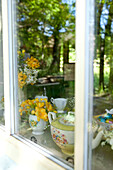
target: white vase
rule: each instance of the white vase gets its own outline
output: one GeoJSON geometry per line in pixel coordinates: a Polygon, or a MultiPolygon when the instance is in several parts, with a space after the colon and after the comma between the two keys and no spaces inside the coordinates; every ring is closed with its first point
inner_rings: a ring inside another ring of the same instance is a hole
{"type": "Polygon", "coordinates": [[[36,135],[40,135],[44,133],[44,129],[46,126],[46,121],[45,121],[42,119],[39,120],[41,121],[37,121],[37,116],[33,115],[29,115],[29,121],[30,127],[31,127],[33,131],[32,130],[32,134],[36,135]]]}

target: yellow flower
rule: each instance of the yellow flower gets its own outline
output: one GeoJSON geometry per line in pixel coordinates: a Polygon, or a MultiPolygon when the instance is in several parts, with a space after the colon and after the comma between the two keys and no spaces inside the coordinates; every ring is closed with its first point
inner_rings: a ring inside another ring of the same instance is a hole
{"type": "Polygon", "coordinates": [[[33,111],[32,109],[31,114],[33,114],[34,116],[35,113],[34,109],[33,111]]]}
{"type": "Polygon", "coordinates": [[[50,102],[47,102],[46,105],[48,111],[53,111],[53,108],[50,102]]]}
{"type": "Polygon", "coordinates": [[[25,53],[25,50],[22,50],[22,53],[25,53]]]}
{"type": "Polygon", "coordinates": [[[25,81],[27,78],[27,74],[26,76],[23,72],[19,72],[18,75],[18,80],[20,88],[22,88],[26,83],[26,81],[25,81]]]}
{"type": "Polygon", "coordinates": [[[32,105],[32,101],[29,101],[29,105],[31,106],[32,105]]]}
{"type": "Polygon", "coordinates": [[[29,68],[35,69],[39,67],[40,66],[39,62],[36,58],[32,57],[31,58],[27,58],[26,63],[29,68]]]}
{"type": "Polygon", "coordinates": [[[37,121],[40,121],[40,117],[37,117],[37,121]]]}
{"type": "Polygon", "coordinates": [[[37,98],[34,100],[37,102],[39,102],[39,99],[37,98]]]}
{"type": "Polygon", "coordinates": [[[40,118],[47,121],[48,120],[48,116],[45,109],[44,108],[40,108],[39,110],[39,114],[40,118]]]}
{"type": "Polygon", "coordinates": [[[20,107],[19,112],[22,112],[22,109],[20,107]]]}
{"type": "Polygon", "coordinates": [[[30,106],[25,107],[28,109],[30,109],[30,106]]]}
{"type": "Polygon", "coordinates": [[[40,108],[44,107],[44,103],[43,102],[39,102],[35,105],[38,105],[36,106],[40,108]]]}
{"type": "Polygon", "coordinates": [[[40,108],[38,107],[34,108],[36,109],[36,114],[38,114],[40,108]]]}
{"type": "Polygon", "coordinates": [[[58,112],[54,110],[53,112],[56,113],[58,112]]]}
{"type": "Polygon", "coordinates": [[[30,100],[31,99],[26,100],[21,103],[21,108],[19,110],[20,114],[22,115],[23,110],[28,116],[29,114],[36,115],[37,117],[37,121],[41,121],[39,120],[42,119],[45,121],[48,121],[48,112],[51,111],[56,112],[53,108],[50,102],[44,102],[48,100],[46,100],[43,102],[39,102],[39,99],[38,98],[34,99],[30,100]],[[30,109],[32,110],[30,113],[30,109]]]}

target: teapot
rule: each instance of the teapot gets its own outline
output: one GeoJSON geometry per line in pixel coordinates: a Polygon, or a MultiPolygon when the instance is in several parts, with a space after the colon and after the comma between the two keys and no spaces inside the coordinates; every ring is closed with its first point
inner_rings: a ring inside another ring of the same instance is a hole
{"type": "Polygon", "coordinates": [[[63,111],[67,103],[67,99],[63,98],[55,98],[57,99],[51,98],[51,102],[56,105],[57,109],[57,112],[60,113],[64,113],[64,111],[63,111]]]}
{"type": "Polygon", "coordinates": [[[92,142],[92,149],[95,149],[97,146],[98,148],[98,146],[100,143],[102,139],[104,131],[103,133],[103,129],[104,130],[101,126],[98,126],[98,124],[96,120],[94,119],[93,118],[92,125],[92,129],[91,134],[92,132],[92,139],[93,137],[92,142]],[[96,134],[96,138],[95,135],[95,133],[96,134]],[[97,132],[98,133],[96,133],[96,132],[97,132]]]}
{"type": "Polygon", "coordinates": [[[49,120],[50,124],[51,134],[53,140],[61,149],[63,153],[67,155],[72,156],[74,155],[74,114],[73,116],[72,112],[67,114],[69,115],[64,115],[60,117],[56,118],[56,113],[52,112],[49,112],[48,115],[49,120]]]}
{"type": "Polygon", "coordinates": [[[106,114],[111,114],[112,116],[113,112],[113,109],[110,110],[106,109],[104,110],[108,113],[106,114]]]}
{"type": "MultiPolygon", "coordinates": [[[[69,156],[73,156],[74,154],[74,132],[75,128],[74,124],[75,120],[74,112],[68,112],[68,115],[64,115],[60,117],[57,118],[56,115],[57,114],[53,112],[49,112],[48,115],[49,120],[50,124],[51,135],[53,140],[61,149],[63,153],[69,156]]],[[[102,140],[103,134],[103,129],[98,130],[98,128],[99,129],[98,125],[96,121],[93,121],[93,124],[91,132],[93,137],[92,142],[92,149],[94,149],[99,145],[101,140],[102,140]],[[95,135],[97,130],[99,131],[98,132],[95,138],[95,135]]]]}

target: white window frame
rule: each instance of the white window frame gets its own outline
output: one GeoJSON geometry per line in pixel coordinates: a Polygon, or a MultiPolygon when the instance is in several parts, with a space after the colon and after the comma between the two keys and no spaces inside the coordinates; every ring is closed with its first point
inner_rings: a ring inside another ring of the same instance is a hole
{"type": "MultiPolygon", "coordinates": [[[[91,150],[89,153],[88,143],[89,145],[88,136],[88,120],[89,122],[88,116],[89,116],[88,112],[91,111],[92,114],[92,91],[93,87],[91,75],[93,75],[92,66],[93,60],[93,56],[89,55],[94,53],[89,50],[90,48],[89,41],[91,42],[89,38],[89,29],[93,34],[93,21],[89,28],[89,25],[91,18],[94,19],[94,10],[93,12],[94,4],[94,0],[76,0],[76,52],[77,56],[76,67],[76,93],[75,91],[76,97],[76,117],[75,126],[76,124],[75,133],[75,164],[74,169],[79,170],[87,170],[91,168],[89,162],[91,150]],[[89,98],[91,103],[89,108],[89,98]],[[90,76],[89,74],[90,70],[90,76]],[[90,86],[89,84],[90,81],[90,86]]],[[[12,56],[15,56],[16,52],[16,46],[14,49],[14,34],[15,30],[14,23],[12,22],[15,16],[12,4],[13,0],[2,0],[2,6],[3,28],[3,46],[4,68],[4,86],[5,108],[5,133],[9,141],[10,140],[15,141],[16,145],[18,145],[21,149],[21,144],[29,146],[27,147],[32,150],[42,157],[43,157],[44,162],[41,164],[40,160],[41,159],[37,158],[37,162],[41,165],[42,165],[49,160],[50,163],[59,169],[63,169],[62,167],[69,169],[69,166],[66,166],[48,153],[46,153],[39,148],[38,146],[38,150],[30,145],[29,142],[16,136],[14,133],[14,125],[15,119],[17,120],[14,115],[17,110],[16,95],[17,97],[17,83],[15,77],[17,76],[16,67],[15,69],[16,59],[12,56]],[[17,137],[20,141],[16,140],[17,137]],[[14,137],[10,137],[11,134],[14,137]]],[[[22,149],[21,150],[22,153],[22,149]]]]}
{"type": "Polygon", "coordinates": [[[94,0],[87,0],[81,1],[83,0],[77,0],[76,3],[76,52],[77,56],[76,67],[76,88],[75,86],[76,92],[75,91],[76,101],[75,100],[76,107],[75,109],[76,113],[76,120],[75,146],[75,169],[78,170],[90,170],[91,168],[91,155],[92,151],[91,144],[92,140],[90,135],[88,133],[88,126],[90,122],[90,125],[92,120],[93,102],[93,70],[94,40],[94,0]]]}
{"type": "Polygon", "coordinates": [[[6,0],[3,1],[2,2],[2,21],[3,27],[2,25],[3,31],[3,51],[4,75],[4,90],[5,106],[5,130],[8,135],[10,135],[12,132],[11,121],[12,123],[11,118],[14,116],[11,116],[11,113],[15,113],[13,111],[13,105],[12,107],[13,101],[13,77],[12,56],[12,44],[11,23],[11,14],[9,12],[10,6],[7,5],[11,3],[9,2],[8,4],[6,0]]]}

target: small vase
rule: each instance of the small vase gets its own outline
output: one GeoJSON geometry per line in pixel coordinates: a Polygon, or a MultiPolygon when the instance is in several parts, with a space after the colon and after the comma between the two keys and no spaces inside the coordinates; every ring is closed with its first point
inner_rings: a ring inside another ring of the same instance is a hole
{"type": "Polygon", "coordinates": [[[32,134],[37,135],[42,135],[44,133],[44,129],[46,126],[46,121],[45,121],[42,119],[39,120],[41,121],[37,121],[37,116],[33,115],[29,115],[29,121],[30,127],[31,127],[33,131],[32,130],[32,134]]]}

